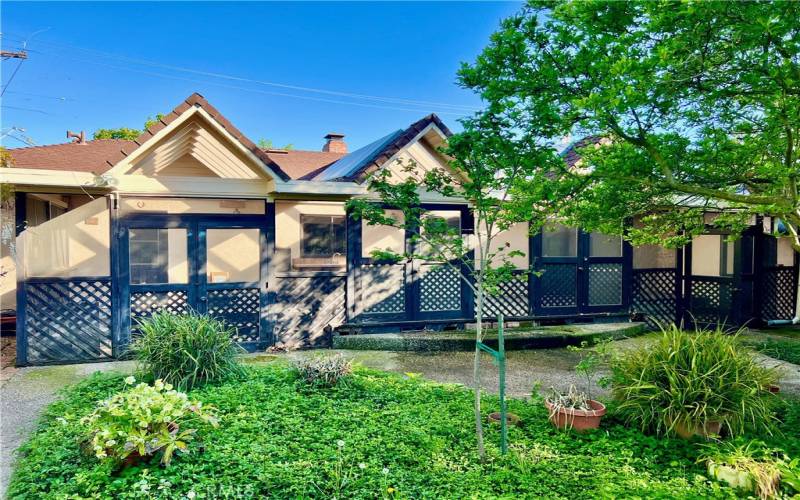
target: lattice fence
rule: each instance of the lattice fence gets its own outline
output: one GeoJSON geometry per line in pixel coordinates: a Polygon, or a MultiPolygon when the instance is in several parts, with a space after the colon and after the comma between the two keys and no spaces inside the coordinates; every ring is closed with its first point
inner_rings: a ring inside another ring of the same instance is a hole
{"type": "Polygon", "coordinates": [[[400,314],[405,313],[405,269],[403,265],[365,265],[359,268],[359,275],[357,296],[361,299],[361,310],[366,314],[400,314]]]}
{"type": "Polygon", "coordinates": [[[233,338],[237,342],[254,342],[259,341],[260,323],[260,294],[258,288],[240,289],[209,289],[208,294],[208,314],[234,327],[236,332],[233,338]]]}
{"type": "Polygon", "coordinates": [[[314,277],[291,277],[277,278],[275,282],[273,303],[269,307],[269,316],[273,326],[276,343],[292,348],[305,347],[319,347],[328,345],[330,340],[329,329],[344,324],[346,309],[345,297],[346,291],[346,278],[339,276],[316,276],[314,277]]]}
{"type": "Polygon", "coordinates": [[[527,279],[513,279],[499,284],[500,291],[499,295],[487,296],[485,301],[483,310],[485,316],[495,317],[500,313],[507,317],[520,317],[529,315],[528,288],[528,284],[527,279]]]}
{"type": "Polygon", "coordinates": [[[111,323],[111,284],[109,280],[83,280],[67,281],[60,280],[44,282],[29,282],[24,285],[27,299],[25,331],[27,335],[28,351],[28,362],[34,364],[104,359],[112,356],[111,323]]]}
{"type": "Polygon", "coordinates": [[[633,276],[632,305],[633,312],[644,314],[647,324],[652,328],[656,327],[658,323],[674,323],[677,318],[677,306],[678,302],[675,292],[676,271],[672,269],[648,269],[646,270],[634,270],[633,276]]]}
{"type": "Polygon", "coordinates": [[[460,273],[448,266],[423,265],[422,277],[420,281],[420,312],[456,311],[461,309],[461,282],[460,273]]]}
{"type": "Polygon", "coordinates": [[[599,264],[591,264],[588,268],[588,302],[590,306],[609,305],[622,305],[623,268],[623,264],[613,263],[601,263],[599,264]]]}
{"type": "Polygon", "coordinates": [[[782,320],[794,318],[796,296],[795,271],[793,267],[772,267],[763,269],[761,304],[761,319],[765,321],[770,320],[782,320]]]}
{"type": "Polygon", "coordinates": [[[733,278],[713,278],[715,279],[691,276],[691,288],[689,304],[689,311],[695,323],[702,325],[712,325],[730,322],[733,294],[733,278]]]}
{"type": "Polygon", "coordinates": [[[131,323],[132,331],[135,329],[137,321],[145,319],[149,317],[156,312],[161,311],[165,311],[174,314],[184,314],[190,312],[190,306],[187,292],[183,290],[173,290],[169,291],[150,291],[132,292],[130,297],[131,317],[131,323]]]}
{"type": "Polygon", "coordinates": [[[571,264],[544,264],[540,278],[541,282],[540,291],[541,296],[540,299],[541,307],[547,308],[558,307],[573,307],[577,305],[577,269],[575,265],[571,264]]]}

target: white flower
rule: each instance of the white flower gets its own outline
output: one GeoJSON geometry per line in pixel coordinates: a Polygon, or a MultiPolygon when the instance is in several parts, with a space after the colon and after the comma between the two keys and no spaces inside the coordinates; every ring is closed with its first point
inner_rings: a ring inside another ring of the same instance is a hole
{"type": "Polygon", "coordinates": [[[366,464],[364,463],[360,463],[359,462],[358,467],[362,470],[366,469],[366,464]]]}
{"type": "Polygon", "coordinates": [[[192,499],[194,499],[196,495],[196,493],[192,490],[187,493],[187,498],[192,499]]]}
{"type": "Polygon", "coordinates": [[[343,448],[345,446],[345,442],[344,441],[340,439],[341,440],[337,440],[337,445],[339,448],[343,448]]]}
{"type": "Polygon", "coordinates": [[[62,417],[58,417],[56,420],[62,425],[68,425],[68,423],[66,419],[62,417]]]}
{"type": "Polygon", "coordinates": [[[382,470],[382,472],[384,475],[388,475],[389,473],[389,469],[388,467],[384,467],[382,470]]]}
{"type": "Polygon", "coordinates": [[[127,385],[131,385],[135,383],[136,380],[134,376],[129,376],[124,380],[127,385]]]}

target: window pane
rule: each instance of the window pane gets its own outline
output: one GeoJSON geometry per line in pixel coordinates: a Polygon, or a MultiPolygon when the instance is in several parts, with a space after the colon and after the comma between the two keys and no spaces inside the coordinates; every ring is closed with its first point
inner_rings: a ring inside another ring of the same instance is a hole
{"type": "Polygon", "coordinates": [[[725,269],[725,257],[723,254],[723,245],[722,239],[725,236],[715,235],[701,235],[696,237],[692,240],[691,257],[691,274],[698,276],[722,276],[721,271],[725,269]]]}
{"type": "Polygon", "coordinates": [[[208,229],[206,234],[207,258],[206,272],[208,283],[241,282],[255,282],[259,280],[260,274],[260,230],[255,228],[248,229],[208,229]]]}
{"type": "MultiPolygon", "coordinates": [[[[376,250],[388,250],[401,255],[405,250],[405,233],[404,229],[390,226],[374,225],[369,225],[366,221],[362,221],[362,257],[367,258],[371,257],[371,253],[376,250]]],[[[387,210],[384,214],[396,220],[398,224],[402,225],[404,220],[403,212],[398,210],[387,210]]]]}
{"type": "Polygon", "coordinates": [[[543,246],[541,254],[545,257],[573,257],[577,256],[577,229],[567,227],[559,224],[554,227],[544,229],[542,235],[543,246]]]}
{"type": "Polygon", "coordinates": [[[590,234],[590,257],[621,257],[622,253],[622,242],[621,237],[613,235],[607,235],[600,233],[594,232],[590,234]]]}
{"type": "Polygon", "coordinates": [[[168,283],[183,284],[188,282],[187,230],[183,228],[130,228],[129,233],[130,280],[132,284],[145,284],[168,283]]]}
{"type": "Polygon", "coordinates": [[[297,268],[314,267],[343,267],[346,259],[346,228],[345,217],[336,216],[301,215],[302,239],[300,246],[301,259],[294,259],[293,266],[297,268]]]}

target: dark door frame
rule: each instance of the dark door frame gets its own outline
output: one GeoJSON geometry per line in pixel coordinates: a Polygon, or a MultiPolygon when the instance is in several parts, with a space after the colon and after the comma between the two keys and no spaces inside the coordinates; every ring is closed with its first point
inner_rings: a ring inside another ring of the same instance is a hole
{"type": "Polygon", "coordinates": [[[129,342],[131,329],[131,293],[135,292],[185,290],[189,307],[203,314],[207,309],[207,295],[209,290],[239,288],[259,288],[259,341],[241,344],[248,349],[263,349],[274,341],[272,337],[272,326],[268,320],[267,310],[268,304],[268,281],[270,261],[269,243],[274,236],[269,234],[267,215],[220,214],[213,215],[197,214],[170,215],[166,214],[134,214],[118,218],[118,254],[116,272],[119,294],[119,337],[123,343],[129,342]],[[187,284],[149,284],[135,285],[130,283],[129,260],[129,242],[128,231],[132,228],[185,228],[187,232],[187,255],[189,270],[189,278],[187,284]],[[260,245],[261,251],[259,282],[214,284],[207,282],[205,264],[205,235],[207,230],[214,228],[251,228],[260,229],[260,245]]]}

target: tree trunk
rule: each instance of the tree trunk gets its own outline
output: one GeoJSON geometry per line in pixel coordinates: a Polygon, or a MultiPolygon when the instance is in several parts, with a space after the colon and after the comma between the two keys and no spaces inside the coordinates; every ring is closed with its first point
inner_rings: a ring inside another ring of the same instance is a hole
{"type": "Polygon", "coordinates": [[[482,340],[482,321],[483,291],[480,283],[478,283],[476,298],[476,314],[477,318],[476,330],[476,343],[474,359],[473,376],[475,407],[474,405],[476,434],[479,458],[482,463],[485,459],[485,453],[483,435],[481,408],[481,387],[480,364],[480,350],[477,343],[482,340]]]}

